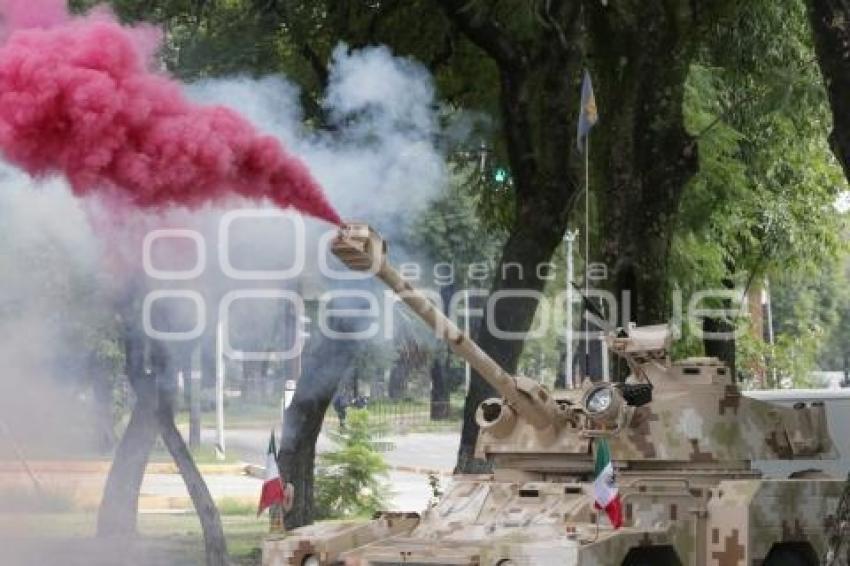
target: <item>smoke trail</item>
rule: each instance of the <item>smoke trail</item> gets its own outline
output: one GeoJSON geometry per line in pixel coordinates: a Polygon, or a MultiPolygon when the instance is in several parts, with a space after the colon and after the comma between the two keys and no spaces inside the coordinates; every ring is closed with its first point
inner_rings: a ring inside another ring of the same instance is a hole
{"type": "Polygon", "coordinates": [[[334,50],[328,66],[329,82],[322,104],[330,129],[306,131],[300,105],[298,89],[284,78],[272,76],[257,80],[246,77],[230,77],[204,80],[188,85],[189,97],[204,104],[223,104],[233,108],[267,134],[274,136],[301,156],[344,217],[374,223],[393,243],[393,251],[408,233],[410,224],[448,184],[449,173],[441,142],[445,136],[438,118],[438,104],[432,78],[423,66],[411,60],[396,56],[384,46],[352,50],[343,44],[334,50]]]}
{"type": "MultiPolygon", "coordinates": [[[[184,283],[145,281],[152,288],[190,288],[210,299],[211,316],[218,311],[213,298],[247,286],[267,287],[273,283],[231,280],[222,273],[216,255],[224,203],[229,207],[247,206],[243,199],[211,203],[196,209],[143,210],[119,205],[100,192],[76,200],[62,178],[33,179],[0,161],[0,267],[5,275],[0,288],[0,356],[10,368],[0,380],[0,391],[47,391],[70,384],[85,389],[86,372],[68,361],[85,355],[91,345],[81,343],[81,329],[99,335],[111,326],[109,307],[131,284],[139,282],[142,262],[142,240],[151,229],[188,228],[198,231],[207,243],[208,267],[197,279],[184,283]],[[37,375],[43,386],[33,387],[37,375]]],[[[331,81],[324,105],[334,122],[333,132],[311,132],[304,127],[297,88],[278,76],[255,80],[242,77],[201,81],[187,87],[185,96],[197,104],[228,104],[265,135],[273,136],[301,156],[346,216],[375,222],[392,240],[395,253],[411,218],[422,211],[447,183],[447,169],[436,141],[441,135],[430,76],[421,68],[381,47],[352,51],[340,47],[330,62],[331,81]],[[358,84],[384,84],[383,90],[359,88],[358,84]]],[[[232,225],[229,253],[236,268],[252,270],[281,270],[292,264],[296,238],[288,222],[272,219],[265,221],[242,220],[232,225]]],[[[305,271],[300,277],[304,293],[314,297],[330,284],[317,272],[316,263],[320,252],[316,236],[325,226],[311,222],[299,245],[307,246],[305,271]]],[[[37,394],[32,402],[15,398],[22,418],[37,411],[51,413],[58,420],[79,420],[87,410],[55,395],[37,394]]],[[[268,316],[258,317],[246,306],[237,304],[232,319],[234,344],[251,333],[271,328],[281,305],[261,302],[268,316]]],[[[194,264],[194,253],[187,259],[172,247],[184,242],[169,239],[154,249],[154,264],[161,269],[184,269],[194,264]]],[[[65,455],[79,450],[80,441],[58,443],[55,435],[42,439],[46,450],[53,448],[65,455]]],[[[39,430],[21,440],[35,445],[45,435],[39,430]]],[[[286,349],[265,344],[245,344],[245,349],[286,349]]],[[[26,430],[17,420],[11,419],[14,430],[26,430]]],[[[84,430],[83,424],[62,429],[84,430]]],[[[384,290],[375,284],[376,294],[384,290]]]]}
{"type": "Polygon", "coordinates": [[[41,0],[34,5],[8,0],[3,5],[8,40],[0,49],[0,148],[7,160],[36,176],[58,171],[66,176],[77,196],[105,189],[122,195],[135,206],[161,209],[170,205],[194,207],[235,194],[257,201],[267,199],[281,207],[293,207],[309,215],[337,224],[340,219],[303,163],[287,154],[277,139],[259,134],[253,126],[233,111],[222,106],[204,107],[191,104],[176,83],[148,69],[159,38],[150,27],[124,28],[103,10],[56,25],[57,0],[41,0]],[[48,27],[16,27],[36,24],[48,27]]]}

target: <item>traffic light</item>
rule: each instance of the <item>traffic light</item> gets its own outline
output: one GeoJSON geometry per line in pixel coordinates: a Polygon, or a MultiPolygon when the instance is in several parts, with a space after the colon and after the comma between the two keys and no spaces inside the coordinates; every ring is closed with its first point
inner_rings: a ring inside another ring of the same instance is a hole
{"type": "Polygon", "coordinates": [[[501,167],[497,167],[494,171],[494,179],[496,183],[503,184],[508,180],[509,173],[506,169],[501,167]]]}

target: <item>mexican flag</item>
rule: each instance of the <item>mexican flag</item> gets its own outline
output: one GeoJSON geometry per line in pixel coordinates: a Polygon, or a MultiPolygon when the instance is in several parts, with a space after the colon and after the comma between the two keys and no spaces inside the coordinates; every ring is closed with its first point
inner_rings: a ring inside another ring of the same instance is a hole
{"type": "Polygon", "coordinates": [[[275,442],[274,432],[272,431],[269,444],[265,470],[265,479],[263,485],[257,514],[258,516],[267,508],[275,504],[284,504],[284,486],[279,471],[277,463],[277,452],[275,442]]]}
{"type": "Polygon", "coordinates": [[[614,467],[610,455],[610,451],[606,439],[602,438],[596,442],[595,476],[593,487],[593,495],[596,508],[605,511],[611,523],[615,529],[622,526],[623,521],[621,501],[615,479],[614,467]]]}

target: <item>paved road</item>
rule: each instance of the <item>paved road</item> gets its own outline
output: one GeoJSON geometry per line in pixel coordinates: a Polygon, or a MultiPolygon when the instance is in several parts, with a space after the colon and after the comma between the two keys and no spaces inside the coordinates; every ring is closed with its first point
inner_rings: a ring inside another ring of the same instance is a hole
{"type": "MultiPolygon", "coordinates": [[[[383,455],[390,466],[389,482],[392,495],[389,506],[391,510],[418,511],[425,508],[431,495],[426,470],[450,471],[454,462],[458,435],[449,433],[415,433],[407,435],[394,435],[382,439],[391,448],[383,455]]],[[[58,492],[65,493],[76,502],[88,506],[97,506],[109,467],[107,462],[77,462],[71,473],[67,463],[39,462],[36,471],[41,483],[49,487],[61,486],[58,492]]],[[[143,497],[141,508],[147,512],[188,508],[190,506],[188,494],[179,474],[171,472],[167,466],[153,466],[145,476],[141,490],[143,497]]],[[[215,466],[205,466],[204,478],[213,496],[217,500],[232,498],[249,504],[257,500],[260,489],[260,480],[241,474],[227,465],[214,472],[215,466]]],[[[262,430],[241,429],[228,431],[227,444],[240,459],[253,464],[264,465],[269,433],[262,430]]],[[[0,492],[4,486],[30,490],[30,479],[13,463],[7,463],[8,470],[0,470],[0,492]]],[[[318,443],[319,452],[330,450],[334,446],[327,437],[321,436],[318,443]]],[[[203,431],[202,440],[207,446],[215,441],[212,429],[203,431]]],[[[441,479],[444,489],[449,481],[447,477],[441,479]]]]}
{"type": "MultiPolygon", "coordinates": [[[[407,511],[422,511],[427,505],[430,495],[427,477],[419,474],[399,472],[390,472],[389,478],[392,494],[389,504],[390,510],[407,511]]],[[[259,497],[260,480],[247,476],[210,474],[205,476],[205,480],[214,498],[218,500],[228,498],[251,502],[259,497]]],[[[180,476],[176,474],[147,474],[142,485],[142,495],[165,498],[187,498],[187,492],[180,476]]]]}
{"type": "MultiPolygon", "coordinates": [[[[450,472],[454,466],[459,438],[459,433],[413,433],[402,435],[390,435],[380,440],[392,444],[392,449],[384,454],[387,463],[394,467],[412,467],[450,472]]],[[[264,465],[269,436],[267,431],[254,429],[234,429],[226,431],[226,445],[234,450],[240,459],[253,464],[264,465]]],[[[320,453],[332,449],[332,443],[324,433],[318,438],[317,449],[320,453]]],[[[215,429],[203,429],[201,441],[205,444],[213,444],[215,440],[215,429]]]]}
{"type": "MultiPolygon", "coordinates": [[[[384,454],[386,461],[392,467],[388,477],[392,494],[390,505],[391,510],[417,511],[425,508],[431,495],[427,474],[405,471],[412,469],[445,471],[450,472],[454,464],[458,440],[458,433],[414,433],[412,434],[391,436],[381,439],[392,445],[392,449],[384,454]]],[[[264,466],[268,440],[268,432],[254,429],[227,430],[226,443],[243,461],[264,466]]],[[[257,496],[259,480],[245,476],[219,475],[209,474],[205,478],[214,498],[252,498],[257,496]]],[[[157,474],[147,474],[141,491],[148,496],[175,497],[185,496],[186,492],[179,475],[157,474]]],[[[333,446],[328,437],[321,435],[317,444],[318,452],[329,451],[333,446]]],[[[214,429],[203,429],[201,441],[205,444],[213,444],[215,438],[214,429]]],[[[443,478],[443,487],[449,479],[443,478]]]]}

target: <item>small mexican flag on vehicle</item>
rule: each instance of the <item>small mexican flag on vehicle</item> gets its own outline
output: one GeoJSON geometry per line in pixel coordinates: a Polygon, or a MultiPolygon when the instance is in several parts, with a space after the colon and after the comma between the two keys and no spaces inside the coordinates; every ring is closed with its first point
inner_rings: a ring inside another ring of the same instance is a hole
{"type": "Polygon", "coordinates": [[[260,500],[257,513],[258,516],[266,509],[273,505],[285,503],[285,494],[284,485],[280,475],[277,460],[277,453],[275,442],[274,432],[272,431],[267,454],[265,473],[265,480],[263,484],[260,500]]]}
{"type": "Polygon", "coordinates": [[[596,509],[605,511],[614,529],[621,528],[623,521],[621,500],[617,488],[613,463],[611,459],[607,439],[601,438],[596,441],[595,476],[593,487],[593,494],[596,509]]]}

